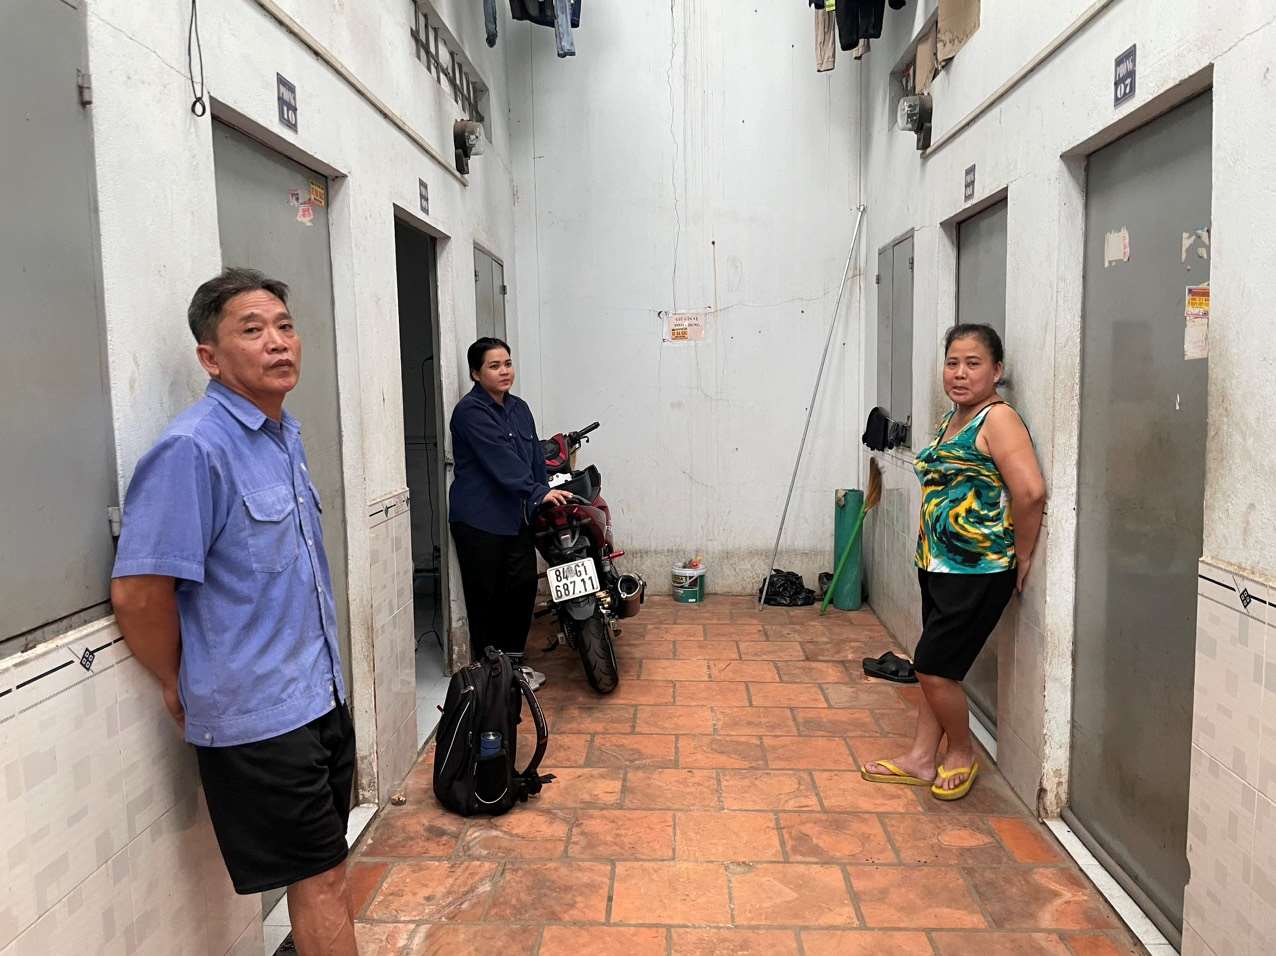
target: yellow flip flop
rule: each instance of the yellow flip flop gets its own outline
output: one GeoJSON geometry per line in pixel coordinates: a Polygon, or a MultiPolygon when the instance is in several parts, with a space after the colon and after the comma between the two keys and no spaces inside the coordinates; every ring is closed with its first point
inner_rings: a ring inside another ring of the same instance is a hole
{"type": "Polygon", "coordinates": [[[861,768],[861,777],[869,782],[888,784],[896,784],[912,786],[930,786],[931,782],[909,774],[891,762],[883,760],[870,761],[886,768],[892,772],[888,774],[878,774],[870,773],[865,766],[861,768]]]}
{"type": "Polygon", "coordinates": [[[945,780],[965,774],[966,778],[963,783],[953,789],[945,789],[935,785],[931,786],[932,795],[937,799],[948,801],[960,800],[968,794],[979,771],[978,761],[974,761],[970,767],[947,770],[941,764],[937,769],[939,778],[945,780]]]}

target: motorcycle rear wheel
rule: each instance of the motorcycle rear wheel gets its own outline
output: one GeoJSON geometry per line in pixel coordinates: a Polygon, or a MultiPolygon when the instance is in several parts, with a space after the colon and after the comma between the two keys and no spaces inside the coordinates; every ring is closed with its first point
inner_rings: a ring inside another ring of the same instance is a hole
{"type": "Polygon", "coordinates": [[[570,621],[573,642],[579,654],[587,680],[593,690],[601,694],[608,694],[614,691],[618,684],[618,667],[610,632],[602,610],[598,608],[591,617],[583,621],[570,621]]]}

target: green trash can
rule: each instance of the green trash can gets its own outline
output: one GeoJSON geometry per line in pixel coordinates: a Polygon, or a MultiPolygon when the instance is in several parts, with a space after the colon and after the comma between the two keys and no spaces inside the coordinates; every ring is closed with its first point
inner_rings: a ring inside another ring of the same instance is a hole
{"type": "MultiPolygon", "coordinates": [[[[833,592],[831,604],[840,610],[848,611],[861,609],[862,603],[862,548],[865,530],[861,527],[853,550],[833,592]]],[[[832,568],[835,569],[863,507],[864,493],[856,489],[838,489],[835,498],[834,547],[832,568]]]]}

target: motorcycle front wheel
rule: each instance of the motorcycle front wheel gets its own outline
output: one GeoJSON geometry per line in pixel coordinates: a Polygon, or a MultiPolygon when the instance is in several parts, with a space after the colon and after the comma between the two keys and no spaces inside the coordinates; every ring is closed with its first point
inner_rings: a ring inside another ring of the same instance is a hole
{"type": "Polygon", "coordinates": [[[572,642],[578,651],[587,680],[593,690],[601,694],[608,694],[614,691],[618,684],[618,667],[610,631],[601,608],[596,610],[591,617],[583,621],[569,620],[568,625],[572,631],[572,642]]]}

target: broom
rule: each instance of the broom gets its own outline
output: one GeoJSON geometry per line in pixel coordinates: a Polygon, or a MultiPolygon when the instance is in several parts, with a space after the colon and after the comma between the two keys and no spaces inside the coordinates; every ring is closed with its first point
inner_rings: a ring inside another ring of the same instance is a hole
{"type": "Polygon", "coordinates": [[[861,531],[865,515],[879,503],[882,492],[882,478],[880,469],[875,458],[870,458],[868,489],[860,512],[853,527],[851,534],[838,561],[833,577],[827,589],[820,608],[820,616],[824,615],[831,600],[835,589],[853,550],[861,531]]]}

